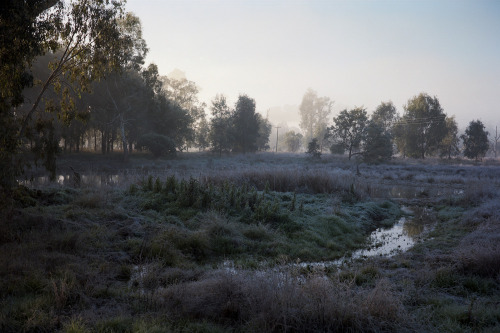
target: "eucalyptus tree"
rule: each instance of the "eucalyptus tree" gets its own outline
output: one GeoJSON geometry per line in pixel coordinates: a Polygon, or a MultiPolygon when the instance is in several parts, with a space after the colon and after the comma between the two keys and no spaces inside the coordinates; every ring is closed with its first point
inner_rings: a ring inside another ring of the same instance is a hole
{"type": "Polygon", "coordinates": [[[240,95],[236,103],[234,113],[232,118],[233,122],[233,151],[246,153],[247,152],[255,152],[257,149],[257,140],[259,136],[259,119],[255,111],[256,105],[255,100],[245,95],[240,95]]]}
{"type": "Polygon", "coordinates": [[[392,133],[394,124],[397,119],[397,112],[395,107],[392,102],[382,102],[371,115],[370,120],[366,123],[365,136],[362,143],[362,155],[365,162],[373,163],[386,161],[392,158],[393,152],[393,137],[392,133]]]}
{"type": "Polygon", "coordinates": [[[390,101],[388,102],[382,102],[371,115],[371,122],[377,124],[386,132],[390,132],[394,124],[397,119],[397,111],[393,103],[390,101]]]}
{"type": "Polygon", "coordinates": [[[296,153],[300,148],[302,143],[303,137],[304,136],[300,133],[296,133],[295,131],[289,131],[285,133],[284,141],[288,151],[296,153]]]}
{"type": "Polygon", "coordinates": [[[129,133],[140,128],[141,124],[144,120],[144,109],[148,104],[148,97],[147,88],[140,74],[133,69],[129,69],[109,76],[94,85],[94,93],[86,98],[91,106],[93,119],[92,123],[101,133],[102,138],[101,142],[103,154],[111,150],[114,143],[115,134],[118,130],[122,142],[124,158],[126,161],[130,148],[129,143],[133,142],[128,139],[129,133]]]}
{"type": "MultiPolygon", "coordinates": [[[[90,90],[92,81],[106,75],[109,71],[120,67],[124,60],[123,48],[128,42],[128,37],[120,32],[117,21],[123,13],[124,5],[122,1],[93,0],[64,2],[60,1],[43,0],[30,2],[7,0],[0,14],[0,31],[3,39],[0,48],[0,85],[1,89],[0,112],[0,123],[2,127],[0,154],[1,174],[1,186],[8,189],[14,182],[15,178],[30,161],[21,155],[27,135],[44,135],[44,140],[57,140],[52,135],[42,134],[46,128],[54,128],[54,123],[50,121],[39,122],[45,111],[58,115],[52,118],[59,119],[68,125],[76,116],[74,97],[90,90]],[[47,52],[53,57],[50,67],[50,76],[42,82],[35,81],[30,71],[33,59],[47,52]],[[34,83],[40,85],[39,94],[31,101],[23,104],[23,89],[34,83]],[[41,103],[44,96],[52,88],[58,96],[57,103],[41,103]]],[[[35,152],[35,157],[44,157],[46,166],[55,174],[55,142],[51,142],[35,152]]]]}
{"type": "Polygon", "coordinates": [[[192,120],[192,123],[189,134],[186,138],[185,147],[188,148],[193,145],[196,145],[196,139],[198,132],[201,128],[203,120],[206,116],[205,112],[206,104],[199,101],[198,98],[199,89],[195,82],[184,79],[186,78],[176,79],[170,78],[166,76],[159,77],[163,84],[163,88],[166,96],[170,101],[172,103],[183,109],[188,113],[192,120]]]}
{"type": "Polygon", "coordinates": [[[410,99],[404,107],[404,114],[395,124],[395,129],[394,133],[397,138],[398,147],[404,155],[416,158],[424,158],[438,150],[440,144],[447,134],[446,117],[437,97],[431,97],[424,93],[422,93],[410,99]]]}
{"type": "Polygon", "coordinates": [[[210,125],[209,140],[213,151],[219,152],[219,156],[224,151],[228,151],[231,149],[233,140],[232,133],[233,135],[232,126],[232,111],[227,104],[227,98],[223,95],[217,94],[211,102],[211,106],[210,108],[212,115],[210,125]]]}
{"type": "Polygon", "coordinates": [[[331,149],[330,147],[331,152],[340,153],[348,152],[349,160],[354,154],[359,154],[362,152],[357,151],[360,147],[361,143],[365,139],[366,127],[368,120],[367,111],[363,108],[359,107],[351,110],[346,109],[340,112],[338,116],[333,118],[334,124],[328,128],[325,138],[332,142],[331,149]]]}
{"type": "Polygon", "coordinates": [[[272,125],[267,118],[262,117],[261,113],[256,113],[257,120],[259,125],[258,131],[258,135],[256,140],[256,144],[257,150],[262,151],[270,150],[269,141],[272,130],[272,125]]]}
{"type": "Polygon", "coordinates": [[[479,120],[471,121],[466,129],[464,134],[461,137],[463,141],[464,147],[464,155],[469,158],[477,160],[484,157],[489,148],[489,142],[488,138],[489,132],[485,130],[485,125],[479,120]]]}
{"type": "Polygon", "coordinates": [[[316,90],[308,89],[303,97],[299,110],[301,120],[299,125],[304,134],[304,139],[306,143],[310,142],[313,138],[317,138],[321,151],[323,144],[323,139],[327,130],[328,122],[328,118],[332,112],[333,102],[327,97],[318,97],[316,90]]]}
{"type": "Polygon", "coordinates": [[[154,133],[165,136],[172,140],[177,148],[182,149],[187,141],[192,138],[193,133],[192,129],[193,119],[189,114],[187,110],[183,108],[177,103],[168,98],[161,77],[158,72],[158,67],[154,64],[150,64],[147,68],[142,71],[142,76],[147,88],[147,91],[150,97],[147,104],[143,106],[145,110],[142,120],[139,124],[142,124],[141,134],[144,135],[148,133],[154,133]]]}
{"type": "Polygon", "coordinates": [[[127,160],[132,141],[128,140],[129,132],[136,132],[142,109],[147,103],[147,98],[154,96],[146,92],[147,87],[141,74],[148,49],[145,41],[142,36],[142,30],[141,23],[138,17],[131,13],[126,13],[117,23],[122,34],[127,36],[127,42],[123,47],[123,62],[120,68],[106,78],[94,84],[95,96],[89,97],[94,115],[94,125],[100,129],[101,134],[102,154],[112,150],[117,130],[122,142],[124,160],[127,160]]]}
{"type": "Polygon", "coordinates": [[[367,124],[365,131],[365,135],[364,139],[362,143],[362,157],[365,162],[371,163],[375,163],[387,161],[391,159],[393,154],[392,136],[388,130],[379,122],[375,121],[372,118],[367,124]]]}
{"type": "Polygon", "coordinates": [[[440,157],[446,157],[450,160],[452,156],[458,155],[460,151],[459,145],[458,126],[454,116],[446,117],[445,121],[447,130],[446,136],[442,140],[440,144],[440,157]]]}

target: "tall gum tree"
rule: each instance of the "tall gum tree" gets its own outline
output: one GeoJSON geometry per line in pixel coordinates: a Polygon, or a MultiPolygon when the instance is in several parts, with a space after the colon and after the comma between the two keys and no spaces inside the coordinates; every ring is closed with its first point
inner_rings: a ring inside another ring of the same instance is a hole
{"type": "Polygon", "coordinates": [[[395,124],[396,129],[394,134],[398,136],[397,141],[399,147],[404,147],[404,153],[406,156],[423,159],[437,151],[441,142],[447,134],[446,117],[437,97],[431,97],[425,93],[422,93],[410,99],[404,107],[404,114],[395,124]]]}
{"type": "MultiPolygon", "coordinates": [[[[67,3],[60,1],[8,1],[2,5],[0,24],[0,31],[3,39],[0,48],[0,84],[2,91],[0,106],[0,123],[5,130],[1,136],[0,161],[2,168],[0,183],[3,189],[10,187],[15,183],[15,179],[30,162],[22,153],[25,147],[25,140],[28,131],[33,135],[53,126],[52,122],[38,123],[35,115],[48,111],[57,114],[57,118],[68,124],[76,117],[75,96],[79,97],[82,92],[89,91],[91,82],[106,75],[111,70],[120,67],[124,60],[123,49],[129,39],[120,32],[117,21],[123,13],[124,1],[92,0],[71,1],[67,3]],[[35,57],[48,52],[52,53],[53,59],[50,65],[50,75],[42,82],[33,81],[29,70],[35,57]],[[22,89],[34,83],[40,85],[40,93],[31,101],[24,101],[22,89]],[[58,95],[58,107],[53,103],[47,110],[47,103],[40,103],[51,87],[58,95]]],[[[44,157],[53,177],[55,173],[55,154],[57,150],[52,143],[45,146],[50,148],[35,152],[36,157],[44,157]]],[[[52,134],[46,137],[55,140],[52,134]]]]}
{"type": "Polygon", "coordinates": [[[317,138],[321,150],[323,146],[323,139],[325,135],[328,124],[328,118],[330,115],[332,110],[333,104],[329,97],[319,97],[316,91],[309,88],[304,95],[301,104],[299,108],[299,112],[301,120],[299,125],[304,134],[306,144],[312,140],[312,138],[317,138]]]}

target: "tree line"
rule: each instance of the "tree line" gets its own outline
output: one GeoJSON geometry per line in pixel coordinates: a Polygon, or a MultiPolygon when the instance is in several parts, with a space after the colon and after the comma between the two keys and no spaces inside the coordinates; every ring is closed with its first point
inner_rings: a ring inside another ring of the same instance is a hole
{"type": "MultiPolygon", "coordinates": [[[[366,162],[379,162],[389,160],[395,153],[399,153],[402,157],[423,158],[431,156],[438,156],[450,158],[458,155],[462,152],[465,157],[477,160],[484,157],[490,146],[488,135],[484,125],[479,119],[471,121],[463,134],[458,136],[458,126],[454,116],[447,116],[441,106],[437,97],[432,97],[425,93],[410,98],[404,107],[404,114],[400,116],[392,102],[382,102],[370,116],[364,107],[356,107],[349,110],[345,109],[332,119],[334,124],[327,127],[328,117],[331,113],[333,104],[328,97],[318,97],[316,92],[310,89],[305,94],[299,109],[301,118],[300,127],[305,134],[303,138],[307,147],[308,152],[317,157],[327,146],[332,153],[346,154],[350,160],[352,156],[359,156],[366,162]]],[[[290,150],[296,151],[301,138],[294,132],[287,132],[285,138],[289,138],[290,150]]]]}
{"type": "Polygon", "coordinates": [[[83,146],[107,154],[119,147],[125,160],[133,149],[147,149],[157,156],[196,147],[203,149],[210,147],[220,153],[227,151],[248,152],[267,149],[271,124],[256,111],[255,100],[242,94],[232,109],[223,95],[216,96],[210,108],[213,116],[209,123],[206,116],[206,105],[197,99],[198,89],[195,83],[184,79],[175,79],[159,75],[157,66],[153,64],[146,65],[144,60],[148,51],[139,18],[124,10],[124,1],[96,0],[79,1],[41,0],[20,1],[7,0],[2,3],[0,14],[0,64],[0,189],[8,189],[16,184],[16,179],[31,166],[41,164],[55,177],[56,155],[62,151],[80,151],[83,146]]]}
{"type": "MultiPolygon", "coordinates": [[[[62,151],[80,151],[83,145],[104,154],[120,149],[125,160],[132,150],[149,150],[155,157],[191,148],[210,149],[220,154],[224,152],[251,152],[268,149],[272,125],[256,111],[256,101],[243,93],[232,108],[224,95],[216,95],[209,106],[198,100],[198,88],[195,83],[186,79],[175,79],[160,75],[155,64],[145,65],[148,50],[139,18],[124,10],[124,1],[96,0],[33,0],[27,1],[5,0],[0,11],[0,89],[0,188],[7,189],[14,185],[19,176],[34,164],[42,164],[55,177],[56,155],[62,151]],[[207,120],[207,108],[212,114],[207,120]]],[[[290,151],[298,151],[304,143],[319,152],[329,148],[332,153],[346,153],[350,157],[358,155],[367,161],[388,160],[396,150],[403,156],[422,158],[437,154],[450,157],[458,153],[459,138],[456,121],[445,114],[436,97],[421,94],[409,100],[401,117],[391,103],[382,103],[369,118],[366,109],[362,108],[341,111],[329,126],[333,103],[328,97],[320,97],[314,90],[307,90],[300,107],[302,133],[290,131],[283,134],[284,143],[290,151]]],[[[462,137],[465,156],[478,159],[487,151],[488,134],[479,120],[471,122],[462,137]]]]}

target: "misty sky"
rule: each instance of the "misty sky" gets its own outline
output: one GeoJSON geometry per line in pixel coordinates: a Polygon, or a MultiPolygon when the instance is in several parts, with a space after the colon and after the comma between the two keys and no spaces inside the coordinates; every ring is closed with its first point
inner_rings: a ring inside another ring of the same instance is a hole
{"type": "Polygon", "coordinates": [[[188,79],[197,83],[201,90],[199,97],[208,104],[218,92],[225,94],[233,105],[239,94],[244,93],[255,99],[258,111],[264,114],[270,109],[270,119],[275,122],[278,115],[276,107],[282,107],[281,117],[290,124],[298,124],[297,112],[285,113],[286,105],[299,105],[306,90],[311,88],[335,101],[334,111],[363,105],[370,113],[382,101],[392,100],[400,113],[408,99],[421,92],[438,97],[447,115],[455,115],[461,128],[474,119],[480,119],[491,128],[500,123],[500,1],[461,0],[341,1],[272,1],[200,0],[196,1],[128,0],[126,8],[141,18],[143,29],[143,35],[150,49],[147,61],[157,63],[161,75],[165,75],[177,68],[185,72],[188,79]]]}

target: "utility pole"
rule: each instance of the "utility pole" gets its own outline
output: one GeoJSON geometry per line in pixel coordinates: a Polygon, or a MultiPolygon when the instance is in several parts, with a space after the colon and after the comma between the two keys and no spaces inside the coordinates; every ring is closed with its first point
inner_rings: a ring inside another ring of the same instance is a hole
{"type": "Polygon", "coordinates": [[[494,147],[495,159],[497,156],[497,143],[500,138],[498,135],[498,129],[496,125],[496,129],[495,140],[494,147]]]}
{"type": "Polygon", "coordinates": [[[275,126],[277,127],[275,127],[277,131],[276,149],[276,154],[278,150],[278,129],[282,127],[275,126]]]}

